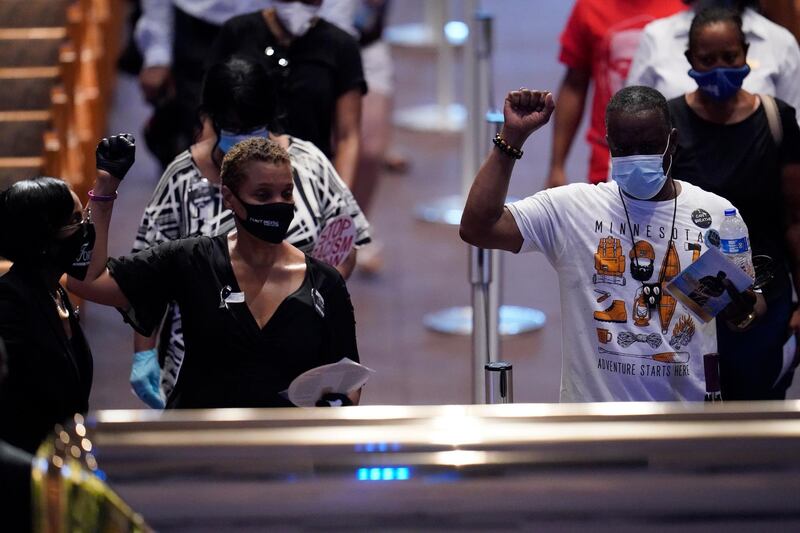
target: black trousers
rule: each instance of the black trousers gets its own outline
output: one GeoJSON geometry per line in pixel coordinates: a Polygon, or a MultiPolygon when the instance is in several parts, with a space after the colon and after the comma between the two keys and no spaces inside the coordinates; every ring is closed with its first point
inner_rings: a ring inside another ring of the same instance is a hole
{"type": "Polygon", "coordinates": [[[201,128],[198,111],[201,100],[202,83],[206,67],[206,59],[221,27],[194,17],[174,7],[174,26],[172,72],[175,84],[175,98],[158,103],[147,129],[146,136],[147,145],[165,168],[179,153],[188,148],[194,141],[201,128]]]}
{"type": "Polygon", "coordinates": [[[783,346],[788,338],[788,324],[794,308],[792,302],[792,291],[787,276],[781,287],[767,298],[768,312],[747,332],[736,332],[729,330],[721,318],[717,320],[717,333],[718,351],[720,355],[720,382],[723,401],[732,400],[780,400],[785,399],[787,389],[791,385],[793,373],[791,370],[777,382],[783,361],[783,346]]]}

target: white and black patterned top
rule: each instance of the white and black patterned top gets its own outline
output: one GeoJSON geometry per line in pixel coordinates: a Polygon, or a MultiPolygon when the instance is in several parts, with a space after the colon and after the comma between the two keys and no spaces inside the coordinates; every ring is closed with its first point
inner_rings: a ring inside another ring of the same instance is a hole
{"type": "MultiPolygon", "coordinates": [[[[233,213],[223,207],[220,189],[203,177],[188,150],[176,157],[166,169],[145,209],[133,248],[134,253],[168,241],[199,236],[213,236],[230,232],[235,226],[233,213]]],[[[295,212],[286,240],[304,252],[310,253],[327,221],[346,213],[353,219],[356,229],[356,247],[370,242],[369,224],[350,191],[338,175],[330,161],[312,143],[290,136],[288,151],[293,167],[295,212]]],[[[159,349],[164,368],[162,384],[165,394],[170,395],[183,359],[184,349],[181,321],[177,307],[173,304],[168,309],[162,329],[159,349]]]]}
{"type": "MultiPolygon", "coordinates": [[[[145,209],[133,249],[137,252],[167,241],[204,235],[211,236],[228,232],[234,228],[233,212],[223,209],[220,190],[203,177],[188,150],[178,155],[166,169],[145,209]]],[[[304,252],[310,252],[319,234],[327,221],[341,214],[349,214],[353,219],[357,230],[356,247],[370,242],[369,224],[348,188],[339,177],[330,161],[313,144],[290,136],[288,151],[291,159],[294,176],[295,217],[290,226],[286,240],[304,252]]]]}

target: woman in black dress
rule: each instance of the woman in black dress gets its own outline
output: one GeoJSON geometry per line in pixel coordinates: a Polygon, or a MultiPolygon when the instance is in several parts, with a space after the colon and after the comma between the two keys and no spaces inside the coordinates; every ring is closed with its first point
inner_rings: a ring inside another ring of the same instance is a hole
{"type": "Polygon", "coordinates": [[[687,57],[692,67],[688,74],[697,81],[698,90],[669,101],[670,116],[679,133],[678,147],[673,166],[674,175],[728,199],[739,208],[749,231],[752,254],[770,255],[776,268],[775,279],[763,290],[769,312],[747,332],[733,332],[718,322],[718,348],[720,355],[722,395],[727,400],[783,399],[792,378],[792,362],[784,361],[783,346],[790,333],[800,335],[800,313],[792,307],[792,279],[796,290],[800,288],[800,135],[794,109],[782,101],[769,96],[752,94],[740,88],[749,71],[746,59],[747,49],[741,19],[733,10],[715,8],[699,12],[691,25],[687,57]]]}
{"type": "MultiPolygon", "coordinates": [[[[79,277],[96,275],[104,267],[99,259],[91,260],[96,231],[93,222],[107,221],[117,184],[133,163],[133,141],[130,137],[116,136],[101,142],[97,154],[98,177],[92,194],[94,198],[85,210],[75,194],[63,180],[45,177],[17,182],[0,195],[0,225],[3,229],[0,239],[0,254],[14,263],[10,271],[0,278],[0,336],[4,339],[8,354],[8,375],[0,391],[0,439],[33,454],[54,425],[67,419],[77,412],[86,413],[92,380],[92,356],[81,329],[77,315],[59,281],[64,274],[79,277]]],[[[106,241],[105,230],[97,230],[97,241],[106,241]]]]}
{"type": "MultiPolygon", "coordinates": [[[[266,407],[291,406],[282,394],[296,376],[311,368],[348,358],[358,361],[353,310],[344,281],[335,268],[311,258],[284,240],[294,214],[292,167],[286,150],[266,138],[251,138],[234,145],[224,157],[220,174],[225,207],[234,212],[236,231],[226,235],[193,237],[166,242],[128,257],[109,260],[107,269],[96,279],[70,280],[70,289],[83,298],[119,308],[128,322],[140,333],[148,336],[159,324],[169,302],[176,302],[182,315],[185,356],[175,387],[167,401],[167,408],[266,407]]],[[[349,399],[355,401],[359,398],[356,390],[349,399]]]]}

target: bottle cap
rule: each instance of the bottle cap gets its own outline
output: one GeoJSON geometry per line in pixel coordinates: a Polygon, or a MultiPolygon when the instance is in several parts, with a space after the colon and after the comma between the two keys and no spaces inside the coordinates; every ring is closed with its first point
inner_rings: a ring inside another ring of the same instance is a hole
{"type": "Polygon", "coordinates": [[[737,213],[736,209],[727,209],[724,211],[724,215],[727,216],[735,216],[737,213]]]}

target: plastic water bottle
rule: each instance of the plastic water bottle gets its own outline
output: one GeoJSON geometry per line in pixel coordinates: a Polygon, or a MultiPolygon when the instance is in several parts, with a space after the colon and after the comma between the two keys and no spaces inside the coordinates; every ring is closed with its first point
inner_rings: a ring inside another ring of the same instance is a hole
{"type": "Polygon", "coordinates": [[[720,227],[721,250],[733,263],[737,265],[754,280],[755,275],[749,242],[749,236],[747,227],[743,220],[737,216],[737,209],[728,209],[724,211],[725,217],[720,227]]]}

